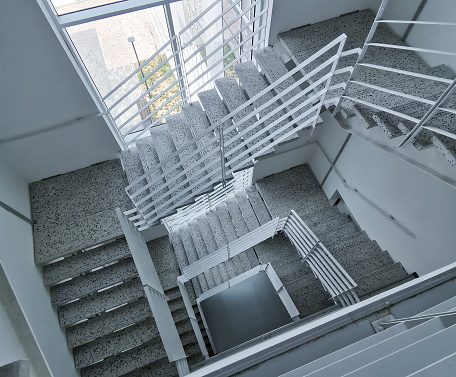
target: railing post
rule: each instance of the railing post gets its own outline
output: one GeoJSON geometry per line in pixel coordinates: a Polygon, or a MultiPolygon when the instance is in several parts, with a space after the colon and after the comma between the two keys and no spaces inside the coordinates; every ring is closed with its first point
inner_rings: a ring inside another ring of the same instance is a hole
{"type": "Polygon", "coordinates": [[[224,143],[223,126],[221,122],[219,122],[219,133],[220,153],[221,164],[222,174],[222,184],[225,189],[226,187],[226,173],[225,160],[224,147],[224,143]]]}

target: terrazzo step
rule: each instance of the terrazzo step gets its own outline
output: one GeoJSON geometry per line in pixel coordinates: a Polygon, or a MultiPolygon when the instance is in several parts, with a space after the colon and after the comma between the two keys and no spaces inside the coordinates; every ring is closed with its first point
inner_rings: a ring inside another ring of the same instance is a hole
{"type": "MultiPolygon", "coordinates": [[[[206,131],[211,125],[206,115],[202,109],[199,103],[195,102],[190,105],[182,105],[182,112],[185,116],[193,138],[196,138],[206,131]]],[[[218,165],[209,166],[210,163],[214,161],[220,161],[220,146],[213,132],[209,132],[195,143],[198,148],[205,147],[199,152],[204,164],[206,170],[209,174],[217,170],[218,165]],[[215,153],[209,156],[215,149],[215,153]]],[[[222,173],[218,173],[217,175],[211,177],[212,181],[216,180],[222,173]]]]}
{"type": "MultiPolygon", "coordinates": [[[[206,91],[198,93],[198,97],[204,109],[206,115],[211,125],[214,126],[220,120],[230,113],[214,88],[206,91]]],[[[244,146],[234,150],[237,146],[235,142],[228,144],[230,140],[239,138],[237,129],[233,129],[232,131],[223,133],[224,139],[226,146],[225,157],[227,161],[227,165],[234,171],[242,170],[253,166],[253,161],[243,162],[249,156],[246,154],[237,161],[231,162],[238,156],[248,149],[244,146]]],[[[227,120],[222,125],[223,129],[226,130],[233,125],[232,120],[227,120]]],[[[215,131],[216,139],[219,140],[220,136],[217,128],[215,131]]]]}
{"type": "MultiPolygon", "coordinates": [[[[188,229],[190,233],[195,248],[199,259],[209,255],[209,251],[207,247],[199,224],[196,220],[193,220],[188,223],[188,229]]],[[[219,285],[224,282],[222,275],[222,271],[216,266],[205,272],[206,277],[208,281],[209,289],[213,288],[219,285]],[[212,275],[213,280],[208,279],[206,275],[212,275]]]]}
{"type": "Polygon", "coordinates": [[[143,367],[135,369],[134,371],[124,374],[123,377],[177,377],[179,376],[177,368],[174,363],[170,363],[167,358],[163,358],[153,363],[147,365],[143,367]]]}
{"type": "MultiPolygon", "coordinates": [[[[155,340],[117,355],[108,358],[87,368],[81,369],[81,377],[112,377],[119,376],[159,360],[167,357],[163,344],[160,339],[155,339],[155,340]]],[[[191,342],[184,345],[184,351],[194,354],[196,350],[191,342]]],[[[184,341],[185,337],[180,339],[184,341]]]]}
{"type": "MultiPolygon", "coordinates": [[[[245,104],[247,100],[241,88],[237,83],[233,76],[229,76],[215,80],[216,87],[226,106],[230,112],[245,104]]],[[[260,124],[241,136],[245,139],[247,139],[258,133],[259,135],[245,145],[249,148],[253,148],[250,153],[253,154],[259,152],[262,148],[267,147],[270,142],[267,132],[262,132],[262,128],[260,124]],[[259,143],[256,147],[255,145],[259,143]]],[[[242,110],[233,116],[233,120],[237,125],[239,132],[242,132],[255,123],[257,119],[253,114],[253,110],[249,107],[247,107],[242,110]],[[250,115],[250,117],[241,124],[238,123],[245,117],[250,115]]],[[[275,148],[271,147],[260,153],[257,157],[266,155],[274,152],[275,148]]]]}
{"type": "Polygon", "coordinates": [[[261,226],[251,205],[246,193],[243,189],[235,193],[235,198],[239,206],[240,210],[250,232],[261,226]]]}
{"type": "Polygon", "coordinates": [[[357,233],[360,230],[356,224],[352,221],[347,223],[346,223],[328,233],[324,232],[315,232],[316,235],[321,241],[324,245],[329,244],[336,241],[340,238],[349,235],[357,233]]]}
{"type": "Polygon", "coordinates": [[[362,243],[370,241],[370,239],[364,231],[360,230],[358,232],[351,234],[336,240],[332,242],[326,243],[325,246],[330,252],[335,254],[339,252],[343,252],[344,249],[352,247],[362,243]]]}
{"type": "MultiPolygon", "coordinates": [[[[180,176],[178,179],[177,176],[183,172],[183,169],[179,159],[177,156],[172,159],[163,165],[163,172],[166,172],[165,179],[172,199],[175,206],[183,206],[192,203],[193,199],[183,200],[184,196],[176,197],[180,194],[186,191],[187,195],[191,193],[188,182],[184,184],[185,176],[180,176]]],[[[177,150],[168,127],[167,123],[150,129],[151,136],[155,141],[154,145],[160,162],[164,161],[177,150]]],[[[159,217],[164,217],[168,213],[164,213],[159,217]]]]}
{"type": "MultiPolygon", "coordinates": [[[[208,255],[218,250],[218,246],[211,227],[207,218],[205,214],[202,216],[198,217],[197,224],[200,230],[207,249],[208,255]]],[[[236,276],[236,273],[232,264],[228,264],[224,262],[218,265],[217,268],[219,270],[220,276],[223,282],[225,282],[236,276]]]]}
{"type": "Polygon", "coordinates": [[[309,267],[304,263],[299,260],[291,263],[278,268],[273,262],[272,265],[280,279],[283,284],[287,286],[291,285],[297,281],[302,281],[302,285],[311,284],[315,277],[309,267]]]}
{"type": "MultiPolygon", "coordinates": [[[[234,196],[230,196],[225,202],[232,221],[236,230],[238,237],[241,237],[246,234],[250,231],[246,222],[243,216],[239,205],[234,196]]],[[[258,265],[259,263],[258,259],[253,248],[251,248],[240,254],[246,254],[248,259],[251,266],[254,267],[258,265]]]]}
{"type": "Polygon", "coordinates": [[[66,258],[57,262],[43,266],[43,280],[46,285],[53,285],[68,279],[77,277],[90,271],[98,267],[106,265],[127,258],[131,256],[128,246],[124,238],[121,238],[117,240],[93,249],[86,250],[75,255],[66,258]]]}
{"type": "Polygon", "coordinates": [[[280,269],[289,267],[291,265],[300,264],[301,259],[295,247],[290,242],[283,233],[278,233],[272,238],[267,239],[261,243],[262,248],[258,250],[258,258],[261,264],[271,263],[274,268],[280,269]]]}
{"type": "Polygon", "coordinates": [[[271,220],[271,217],[267,208],[260,194],[254,186],[250,186],[245,189],[246,194],[248,195],[248,199],[251,205],[260,224],[263,225],[271,220]]]}
{"type": "MultiPolygon", "coordinates": [[[[176,149],[179,149],[186,144],[192,141],[193,136],[190,130],[190,126],[187,122],[187,118],[184,113],[179,113],[165,118],[165,119],[176,149]]],[[[192,168],[187,172],[185,174],[189,182],[193,194],[199,194],[204,191],[208,191],[207,185],[210,181],[207,177],[207,173],[202,162],[193,168],[192,168]],[[199,170],[201,174],[197,174],[199,170]]],[[[184,161],[191,154],[197,150],[196,144],[192,144],[179,154],[179,160],[184,161]]],[[[199,153],[189,160],[182,163],[183,169],[188,169],[192,165],[201,161],[201,157],[199,153]]]]}
{"type": "MultiPolygon", "coordinates": [[[[172,213],[174,212],[171,208],[171,204],[168,204],[162,207],[163,204],[171,199],[171,195],[166,195],[168,188],[166,185],[166,181],[164,177],[160,178],[163,173],[163,169],[160,167],[151,174],[146,177],[148,184],[151,184],[150,190],[151,196],[151,200],[154,202],[155,208],[159,209],[168,213],[172,213]],[[154,193],[161,185],[162,189],[154,193]],[[157,199],[162,196],[162,199],[157,199]]],[[[160,162],[155,146],[156,141],[151,137],[145,137],[137,140],[136,143],[141,163],[145,172],[155,168],[160,162]]]]}
{"type": "MultiPolygon", "coordinates": [[[[221,203],[215,207],[215,212],[220,222],[228,242],[232,242],[239,237],[230,215],[228,208],[225,203],[221,203]]],[[[254,265],[251,265],[250,261],[247,255],[244,251],[243,253],[239,254],[231,259],[233,262],[238,273],[239,274],[247,271],[254,267],[254,265]]],[[[253,249],[248,253],[254,253],[253,249]]]]}
{"type": "MultiPolygon", "coordinates": [[[[132,348],[140,346],[153,340],[160,337],[154,318],[149,318],[144,321],[140,322],[121,330],[74,349],[73,352],[76,368],[79,369],[87,367],[94,364],[99,361],[111,356],[119,354],[124,351],[132,348]]],[[[192,331],[192,327],[189,321],[182,321],[175,324],[179,334],[192,331]]]]}
{"type": "MultiPolygon", "coordinates": [[[[252,61],[248,61],[234,66],[234,69],[249,98],[252,98],[268,87],[263,75],[258,70],[252,61]]],[[[279,132],[271,138],[275,141],[281,137],[292,131],[293,127],[287,118],[286,118],[268,130],[269,134],[276,132],[281,128],[288,126],[285,130],[279,132]]],[[[270,91],[266,93],[253,103],[253,106],[257,109],[273,98],[275,94],[270,91]]],[[[277,102],[274,102],[258,113],[261,120],[263,118],[280,106],[277,102]]],[[[263,122],[263,127],[266,127],[270,125],[281,117],[285,115],[284,110],[281,110],[263,122]]],[[[292,141],[298,139],[297,133],[293,133],[281,140],[283,142],[292,141]]]]}
{"type": "Polygon", "coordinates": [[[350,217],[344,213],[340,212],[336,207],[332,206],[322,209],[318,210],[307,215],[302,218],[305,221],[307,225],[317,225],[324,222],[334,220],[338,220],[342,222],[350,221],[350,217]]]}
{"type": "MultiPolygon", "coordinates": [[[[194,263],[201,258],[200,250],[198,250],[195,246],[192,235],[188,226],[179,228],[179,233],[181,237],[188,260],[189,264],[194,263]]],[[[204,292],[216,286],[215,281],[211,271],[206,271],[205,273],[197,276],[201,286],[203,292],[204,292]]]]}
{"type": "Polygon", "coordinates": [[[432,141],[435,146],[444,156],[452,166],[456,166],[456,142],[454,139],[441,135],[436,134],[432,137],[432,141]]]}
{"type": "MultiPolygon", "coordinates": [[[[309,294],[303,294],[302,289],[298,289],[294,291],[291,291],[287,288],[286,288],[293,302],[297,308],[300,314],[301,318],[311,315],[334,305],[334,301],[332,300],[330,295],[324,290],[320,282],[319,281],[314,284],[316,290],[309,294]]],[[[308,287],[303,287],[304,290],[308,290],[308,287]]]]}
{"type": "MultiPolygon", "coordinates": [[[[144,175],[144,170],[142,165],[138,148],[134,147],[127,150],[121,151],[121,156],[122,164],[128,180],[129,184],[133,182],[138,178],[144,175]]],[[[136,192],[140,189],[147,184],[147,180],[143,179],[132,188],[131,192],[136,192]]],[[[136,199],[140,200],[146,197],[151,192],[147,189],[138,195],[136,199]]],[[[140,208],[144,207],[150,204],[152,200],[148,199],[144,203],[140,205],[140,208]]]]}
{"type": "MultiPolygon", "coordinates": [[[[267,47],[261,50],[255,50],[253,53],[256,60],[260,67],[262,72],[271,84],[285,76],[289,71],[279,57],[271,47],[267,47]]],[[[278,84],[275,88],[276,93],[281,93],[297,82],[291,77],[278,84]]],[[[282,96],[282,102],[286,102],[301,92],[301,88],[297,87],[286,94],[282,96]]],[[[291,111],[307,100],[307,96],[303,96],[286,107],[287,112],[291,111]]],[[[292,119],[296,119],[300,116],[305,113],[305,111],[311,107],[311,103],[301,108],[291,115],[292,119]]],[[[313,115],[311,114],[298,121],[298,125],[302,123],[313,115]]]]}
{"type": "Polygon", "coordinates": [[[303,220],[307,225],[315,234],[320,233],[326,232],[327,233],[332,231],[338,228],[347,223],[351,222],[352,220],[346,216],[341,216],[324,218],[317,221],[309,221],[309,219],[304,218],[303,220]]]}
{"type": "MultiPolygon", "coordinates": [[[[190,264],[185,249],[182,239],[179,233],[177,231],[169,233],[169,237],[172,245],[173,245],[174,253],[176,257],[180,270],[182,271],[184,267],[188,266],[190,264]]],[[[203,291],[203,285],[206,291],[207,289],[207,283],[203,277],[199,277],[191,279],[191,283],[194,289],[196,294],[199,298],[203,291]],[[202,284],[199,282],[202,281],[202,284]]]]}
{"type": "Polygon", "coordinates": [[[380,290],[388,287],[389,286],[411,277],[405,270],[400,262],[396,262],[398,263],[391,264],[379,270],[358,277],[355,281],[358,285],[358,288],[356,290],[357,295],[361,298],[364,296],[369,295],[380,290]]]}
{"type": "Polygon", "coordinates": [[[51,303],[55,306],[60,306],[93,293],[111,286],[118,283],[130,280],[138,276],[135,264],[132,258],[128,258],[104,268],[89,273],[85,275],[74,278],[67,282],[51,287],[51,303]]]}

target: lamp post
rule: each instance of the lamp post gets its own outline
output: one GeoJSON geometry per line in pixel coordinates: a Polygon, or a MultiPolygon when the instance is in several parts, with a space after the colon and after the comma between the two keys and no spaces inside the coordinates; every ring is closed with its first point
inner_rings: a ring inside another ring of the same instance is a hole
{"type": "MultiPolygon", "coordinates": [[[[134,41],[135,43],[135,39],[133,36],[128,38],[128,42],[130,42],[131,43],[138,63],[138,66],[140,66],[140,63],[139,58],[137,52],[135,48],[134,41]]],[[[141,67],[141,72],[144,79],[145,77],[145,76],[142,68],[141,67]]],[[[149,90],[147,83],[147,79],[145,82],[146,88],[146,90],[149,90]]]]}

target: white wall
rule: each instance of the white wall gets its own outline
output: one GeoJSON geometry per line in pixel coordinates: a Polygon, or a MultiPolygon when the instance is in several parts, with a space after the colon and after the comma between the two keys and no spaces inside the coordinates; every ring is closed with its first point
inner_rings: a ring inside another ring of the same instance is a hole
{"type": "MultiPolygon", "coordinates": [[[[456,26],[439,26],[415,25],[406,41],[408,45],[412,46],[444,51],[450,51],[456,54],[456,46],[454,42],[456,34],[456,26]]],[[[456,2],[453,0],[428,0],[418,19],[424,21],[455,22],[456,8],[456,2]]],[[[431,67],[442,64],[446,64],[451,68],[453,72],[456,72],[456,56],[448,56],[437,54],[419,53],[422,59],[431,67]]]]}
{"type": "Polygon", "coordinates": [[[380,6],[381,0],[346,0],[342,1],[326,0],[274,0],[269,42],[269,45],[275,45],[277,41],[277,34],[298,27],[312,23],[316,23],[325,20],[336,17],[346,13],[369,8],[376,12],[380,6]]]}
{"type": "MultiPolygon", "coordinates": [[[[422,274],[432,271],[455,261],[454,247],[456,240],[454,229],[456,222],[456,189],[452,186],[362,139],[352,135],[337,163],[336,167],[351,189],[347,189],[333,170],[322,188],[329,198],[338,190],[359,224],[371,238],[376,240],[382,249],[388,250],[394,260],[402,262],[407,271],[422,274]],[[413,237],[389,220],[373,206],[367,203],[354,190],[354,188],[411,232],[413,237]]],[[[341,145],[347,134],[327,112],[321,115],[325,121],[320,134],[319,143],[325,152],[332,157],[337,153],[336,145],[341,145]]],[[[329,165],[321,152],[314,154],[309,164],[319,180],[326,174],[329,165]]]]}
{"type": "MultiPolygon", "coordinates": [[[[59,326],[56,310],[52,308],[48,290],[43,283],[41,269],[36,267],[34,261],[32,226],[0,207],[0,237],[1,241],[0,254],[0,262],[11,287],[14,295],[44,356],[48,363],[53,376],[77,376],[71,355],[68,349],[64,332],[59,326]]],[[[24,215],[30,217],[30,207],[29,190],[27,182],[16,174],[1,160],[0,165],[0,200],[24,215]]],[[[9,331],[7,326],[4,331],[9,331]]],[[[5,289],[4,284],[1,289],[5,289]]]]}

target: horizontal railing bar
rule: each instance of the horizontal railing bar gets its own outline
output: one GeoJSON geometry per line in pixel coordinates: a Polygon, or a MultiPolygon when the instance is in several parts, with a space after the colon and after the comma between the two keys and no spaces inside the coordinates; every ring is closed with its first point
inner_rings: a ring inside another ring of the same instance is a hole
{"type": "Polygon", "coordinates": [[[351,83],[369,88],[390,94],[402,97],[427,104],[432,105],[435,101],[430,100],[423,98],[411,95],[405,93],[382,87],[355,80],[352,80],[351,83]]]}
{"type": "MultiPolygon", "coordinates": [[[[145,92],[142,93],[141,96],[136,99],[136,101],[132,102],[127,106],[118,114],[114,118],[115,121],[127,111],[135,105],[142,99],[144,98],[164,81],[170,77],[179,67],[177,67],[169,72],[159,80],[145,92]]],[[[118,128],[120,129],[127,123],[129,122],[142,111],[147,107],[154,103],[158,98],[159,98],[160,94],[156,96],[149,102],[146,102],[146,103],[141,109],[128,119],[129,120],[125,122],[118,128]]],[[[172,83],[180,81],[176,80],[172,83]]]]}
{"type": "MultiPolygon", "coordinates": [[[[293,76],[296,73],[301,70],[307,65],[339,43],[347,36],[343,34],[314,54],[285,75],[271,84],[249,100],[239,107],[228,114],[218,122],[223,124],[223,123],[231,118],[239,112],[247,107],[251,105],[265,94],[273,89],[281,83],[293,76]]],[[[332,56],[332,57],[304,76],[299,82],[302,82],[307,80],[315,74],[333,62],[337,59],[337,55],[332,56]]],[[[292,88],[296,87],[294,83],[292,88]]]]}
{"type": "MultiPolygon", "coordinates": [[[[163,90],[149,102],[146,102],[146,104],[132,116],[127,120],[120,126],[119,125],[119,130],[125,126],[127,124],[142,111],[146,108],[151,105],[158,99],[168,91],[172,89],[174,86],[180,82],[179,80],[175,80],[167,87],[163,90]]],[[[159,85],[169,77],[174,72],[169,72],[168,74],[161,79],[155,84],[153,85],[156,87],[159,85]]],[[[124,110],[126,111],[137,103],[133,102],[125,109],[124,110]]],[[[143,93],[141,97],[137,100],[139,100],[145,97],[147,93],[143,93]]],[[[152,90],[155,89],[154,87],[150,89],[152,90]]],[[[156,113],[155,111],[152,115],[156,113]]]]}
{"type": "Polygon", "coordinates": [[[169,45],[173,42],[176,37],[177,36],[174,36],[167,42],[149,58],[142,64],[132,73],[120,83],[115,87],[107,94],[103,97],[103,100],[105,100],[109,97],[128,81],[130,79],[134,76],[151,61],[156,57],[169,45]]]}
{"type": "MultiPolygon", "coordinates": [[[[234,12],[239,16],[240,13],[242,13],[242,8],[238,5],[236,5],[233,9],[234,12]]],[[[245,15],[243,17],[242,15],[243,22],[248,23],[249,23],[250,19],[245,15]]],[[[227,0],[229,4],[233,4],[233,0],[227,0]]],[[[250,31],[253,32],[253,29],[250,28],[250,31]]]]}
{"type": "Polygon", "coordinates": [[[348,66],[348,67],[338,69],[334,71],[334,75],[337,75],[342,74],[348,72],[352,73],[351,72],[353,71],[353,67],[352,66],[348,66]]]}
{"type": "MultiPolygon", "coordinates": [[[[218,49],[214,49],[214,51],[212,52],[199,62],[190,70],[187,72],[187,76],[203,63],[207,61],[210,58],[217,53],[218,53],[218,49]]],[[[224,41],[223,44],[225,45],[229,44],[232,40],[236,38],[237,34],[233,35],[229,38],[230,39],[224,41]]],[[[187,58],[189,60],[204,48],[207,45],[204,45],[187,58]]],[[[251,38],[258,33],[258,29],[256,32],[251,34],[247,37],[244,39],[249,39],[251,38]]],[[[239,43],[232,48],[235,49],[239,47],[245,43],[246,42],[241,42],[239,43]]],[[[263,12],[257,16],[252,22],[253,22],[258,18],[262,16],[263,12]]],[[[239,32],[240,33],[249,25],[245,25],[239,32]]],[[[264,26],[259,30],[261,30],[266,26],[264,26]]],[[[233,53],[231,49],[230,53],[233,53]]]]}
{"type": "Polygon", "coordinates": [[[444,83],[451,84],[452,80],[423,74],[412,72],[406,71],[404,70],[387,67],[377,65],[368,63],[360,63],[357,65],[370,68],[382,70],[406,75],[419,78],[427,79],[435,81],[443,82],[444,83]]]}
{"type": "Polygon", "coordinates": [[[343,83],[336,84],[332,85],[328,88],[328,92],[331,91],[341,88],[345,88],[346,85],[347,84],[343,82],[343,83]]]}
{"type": "Polygon", "coordinates": [[[343,98],[347,99],[354,102],[358,102],[359,103],[376,109],[382,111],[387,112],[391,114],[416,123],[420,120],[415,118],[414,118],[405,114],[395,111],[385,107],[381,106],[362,100],[348,96],[343,96],[343,98]]]}
{"type": "MultiPolygon", "coordinates": [[[[198,38],[211,27],[218,21],[222,19],[234,6],[234,5],[235,4],[231,5],[226,9],[217,17],[208,24],[199,32],[195,35],[187,42],[182,46],[182,50],[184,50],[194,41],[198,38]]],[[[262,0],[256,0],[257,3],[262,0]]],[[[237,0],[238,3],[241,0],[237,0]]]]}
{"type": "Polygon", "coordinates": [[[445,26],[456,26],[456,23],[450,22],[445,22],[427,21],[423,21],[403,20],[378,20],[379,23],[387,23],[408,24],[428,25],[445,26]]]}
{"type": "MultiPolygon", "coordinates": [[[[229,23],[227,24],[204,44],[196,51],[194,52],[183,61],[187,63],[194,56],[207,46],[226,31],[228,29],[236,22],[239,20],[239,17],[234,19],[229,23]]],[[[257,18],[261,16],[261,15],[265,13],[265,11],[262,11],[257,17],[257,18]]],[[[225,42],[224,40],[223,45],[227,44],[226,40],[225,42]]],[[[235,34],[232,36],[234,37],[237,35],[235,34]]],[[[245,11],[246,12],[250,10],[245,11]]]]}
{"type": "Polygon", "coordinates": [[[456,56],[456,52],[451,52],[438,50],[421,48],[415,47],[405,46],[393,45],[389,44],[377,43],[369,42],[371,43],[366,43],[367,46],[371,46],[388,48],[404,50],[420,52],[438,54],[448,55],[452,56],[456,56]]]}
{"type": "Polygon", "coordinates": [[[356,48],[352,49],[344,51],[341,52],[340,57],[344,57],[349,55],[358,54],[358,55],[361,54],[362,49],[360,48],[356,48]]]}
{"type": "Polygon", "coordinates": [[[439,107],[438,109],[442,111],[448,112],[451,113],[456,114],[456,109],[449,108],[439,107]]]}
{"type": "Polygon", "coordinates": [[[447,137],[452,139],[455,140],[456,140],[456,134],[453,133],[446,130],[431,126],[422,126],[422,128],[429,130],[447,137]]]}
{"type": "MultiPolygon", "coordinates": [[[[199,80],[199,79],[205,75],[215,67],[226,59],[226,57],[230,56],[234,52],[231,50],[222,56],[219,60],[214,63],[203,72],[194,79],[188,85],[189,87],[199,80]]],[[[265,28],[265,26],[262,26],[262,27],[255,31],[254,35],[252,35],[252,37],[259,33],[259,32],[265,28]]],[[[242,45],[238,44],[238,45],[233,48],[235,49],[242,45]]],[[[225,66],[223,72],[227,69],[225,66]]],[[[200,63],[205,61],[206,60],[202,60],[200,63]]]]}

